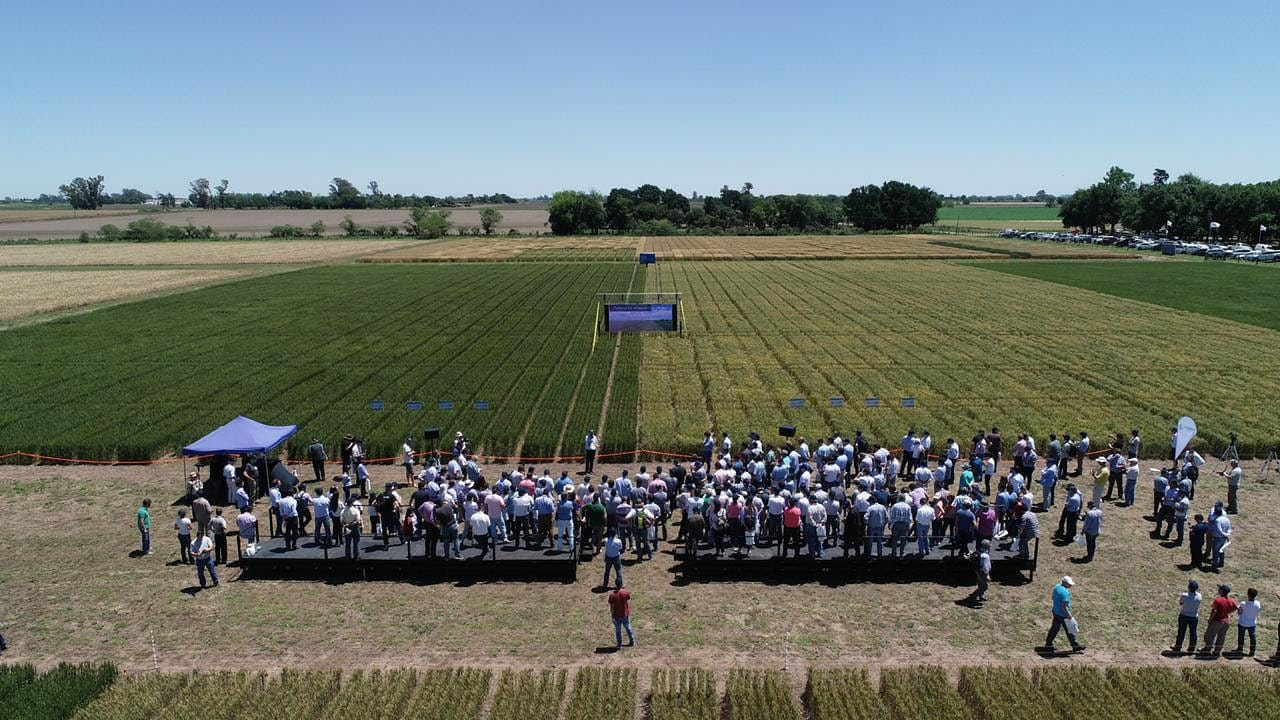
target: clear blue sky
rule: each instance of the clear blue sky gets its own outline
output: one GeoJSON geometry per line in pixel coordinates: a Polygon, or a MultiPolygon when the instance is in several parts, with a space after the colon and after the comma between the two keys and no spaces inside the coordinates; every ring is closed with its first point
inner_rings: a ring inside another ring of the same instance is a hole
{"type": "Polygon", "coordinates": [[[689,194],[752,181],[760,192],[846,192],[854,185],[899,178],[949,193],[1066,192],[1093,181],[1117,163],[1145,178],[1157,166],[1222,182],[1280,178],[1280,62],[1275,43],[1280,11],[1274,2],[662,2],[308,2],[77,2],[12,4],[4,10],[0,65],[6,76],[0,108],[0,196],[48,193],[74,175],[105,174],[109,189],[184,192],[191,177],[230,178],[233,190],[324,189],[335,174],[363,185],[375,178],[385,191],[442,194],[505,192],[516,196],[654,182],[689,194]]]}

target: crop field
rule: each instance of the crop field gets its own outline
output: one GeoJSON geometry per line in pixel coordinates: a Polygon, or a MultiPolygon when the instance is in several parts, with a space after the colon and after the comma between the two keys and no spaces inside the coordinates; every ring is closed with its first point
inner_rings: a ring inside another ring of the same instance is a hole
{"type": "Polygon", "coordinates": [[[17,319],[38,314],[83,307],[109,301],[154,294],[164,291],[201,286],[242,276],[245,272],[222,270],[147,270],[119,269],[86,271],[11,271],[0,273],[0,283],[4,285],[6,302],[0,306],[0,326],[17,319]]]}
{"type": "MultiPolygon", "coordinates": [[[[1068,262],[1044,262],[1028,263],[1009,261],[982,264],[982,268],[1105,294],[1280,331],[1280,275],[1275,267],[1226,262],[1118,262],[1080,264],[1068,262]]],[[[1056,286],[1044,286],[1047,290],[1057,292],[1056,286]]]]}
{"type": "Polygon", "coordinates": [[[184,445],[240,412],[266,422],[298,422],[306,433],[331,438],[349,431],[366,436],[371,457],[391,455],[406,435],[420,437],[422,427],[465,428],[484,452],[539,457],[555,454],[562,445],[575,455],[587,428],[595,427],[605,442],[628,451],[635,446],[635,390],[619,390],[617,410],[605,415],[610,373],[633,385],[637,374],[639,337],[628,337],[615,365],[612,339],[591,352],[596,309],[595,294],[644,287],[644,267],[628,263],[317,267],[258,280],[246,280],[105,309],[50,324],[11,329],[0,346],[0,364],[8,381],[28,390],[8,400],[0,447],[63,457],[143,458],[184,445]],[[369,409],[375,399],[386,403],[381,413],[369,409]],[[424,403],[420,412],[407,409],[410,400],[424,403]],[[475,401],[490,402],[490,410],[474,409],[475,401]]]}
{"type": "Polygon", "coordinates": [[[973,251],[979,251],[1012,258],[1046,260],[1058,259],[1077,260],[1095,259],[1105,260],[1129,259],[1142,257],[1141,253],[1124,248],[1118,248],[1110,246],[1043,242],[1034,240],[1012,239],[993,237],[951,236],[953,237],[936,236],[935,245],[973,251]]]}
{"type": "Polygon", "coordinates": [[[990,258],[998,256],[982,250],[950,247],[933,242],[950,239],[943,236],[920,234],[895,235],[824,235],[802,236],[683,236],[642,238],[640,252],[656,253],[659,260],[736,260],[785,259],[936,259],[990,258]]]}
{"type": "MultiPolygon", "coordinates": [[[[0,710],[11,720],[146,720],[150,718],[270,720],[285,712],[291,717],[370,717],[385,720],[502,720],[513,717],[547,720],[633,720],[637,709],[637,671],[623,668],[583,668],[576,673],[562,713],[568,683],[564,670],[505,672],[494,682],[490,670],[463,668],[374,670],[370,672],[300,671],[287,669],[275,676],[249,672],[117,674],[111,665],[62,666],[39,675],[28,666],[0,666],[0,710]]],[[[809,681],[802,698],[811,720],[961,720],[978,716],[998,720],[1037,717],[1052,708],[1054,718],[1098,717],[1104,707],[1106,718],[1276,718],[1280,712],[1280,697],[1268,673],[1236,668],[1190,668],[1181,673],[1166,669],[1118,669],[1106,672],[1079,666],[1036,669],[1034,682],[1021,668],[1003,666],[961,667],[955,688],[941,666],[913,666],[884,671],[878,688],[862,670],[809,668],[809,681]]],[[[654,671],[647,720],[711,720],[722,716],[727,720],[801,720],[801,704],[785,676],[777,671],[728,670],[722,703],[717,701],[714,674],[704,670],[654,671]],[[666,704],[670,680],[693,677],[708,694],[682,695],[678,705],[666,704]]]]}
{"type": "Polygon", "coordinates": [[[1185,413],[1198,419],[1201,443],[1220,448],[1229,430],[1239,431],[1242,452],[1263,451],[1275,443],[1280,411],[1269,399],[1280,392],[1280,335],[1275,331],[984,270],[984,266],[925,261],[867,261],[854,264],[829,262],[671,263],[656,265],[647,275],[648,291],[682,291],[686,330],[685,336],[644,335],[640,384],[640,436],[643,447],[696,447],[707,428],[725,428],[740,435],[790,421],[808,436],[863,428],[875,439],[897,438],[909,426],[960,437],[995,422],[1044,437],[1049,431],[1115,432],[1138,426],[1155,435],[1185,413]],[[898,407],[902,397],[915,397],[916,407],[898,407]],[[847,400],[841,408],[829,405],[832,396],[847,400]],[[880,407],[865,407],[867,397],[879,398],[880,407]],[[804,407],[790,407],[791,398],[803,399],[804,407]]]}
{"type": "Polygon", "coordinates": [[[1010,228],[1040,231],[1054,231],[1062,229],[1061,220],[1058,215],[1058,209],[1045,207],[1042,203],[988,203],[984,204],[959,205],[939,208],[937,226],[950,229],[958,226],[962,229],[985,230],[995,230],[1010,228]]]}
{"type": "Polygon", "coordinates": [[[630,261],[636,260],[638,239],[633,237],[602,235],[598,236],[566,237],[545,236],[521,238],[488,237],[482,236],[448,237],[361,258],[363,262],[387,263],[406,262],[458,262],[527,261],[581,262],[630,261]]]}
{"type": "MultiPolygon", "coordinates": [[[[0,210],[0,240],[8,238],[74,238],[85,232],[92,234],[107,222],[122,227],[133,220],[149,218],[174,226],[184,226],[189,223],[202,227],[208,225],[221,235],[237,234],[243,237],[267,235],[272,227],[283,225],[306,227],[317,221],[325,223],[328,235],[342,233],[340,224],[348,214],[360,226],[390,225],[400,227],[409,216],[409,209],[315,210],[273,209],[217,210],[183,209],[139,212],[136,208],[91,211],[51,210],[0,210]]],[[[496,232],[503,233],[513,229],[522,233],[547,232],[547,211],[542,205],[497,205],[504,219],[495,226],[496,232]]],[[[480,206],[441,209],[450,211],[449,219],[457,227],[480,227],[480,206]]]]}
{"type": "Polygon", "coordinates": [[[418,240],[390,240],[360,239],[356,240],[305,240],[207,241],[160,243],[0,245],[0,267],[116,266],[147,265],[304,264],[339,260],[414,245],[418,240]]]}
{"type": "MultiPolygon", "coordinates": [[[[91,220],[95,218],[106,218],[130,215],[138,215],[140,211],[137,206],[111,206],[93,210],[76,210],[67,205],[45,205],[0,203],[0,227],[14,223],[24,223],[78,219],[91,220]]],[[[100,224],[106,222],[115,222],[111,220],[98,220],[100,224]]],[[[0,237],[7,237],[3,233],[0,237]]]]}

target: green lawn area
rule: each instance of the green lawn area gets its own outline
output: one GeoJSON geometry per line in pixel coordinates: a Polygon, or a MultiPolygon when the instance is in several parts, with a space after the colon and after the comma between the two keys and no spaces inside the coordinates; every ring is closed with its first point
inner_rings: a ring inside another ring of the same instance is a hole
{"type": "Polygon", "coordinates": [[[1162,262],[1121,260],[1117,261],[1000,261],[972,263],[976,267],[1060,284],[1254,325],[1280,331],[1280,277],[1275,268],[1228,262],[1162,262]]]}
{"type": "Polygon", "coordinates": [[[1023,204],[977,205],[961,205],[939,208],[937,220],[941,223],[948,222],[978,220],[1043,220],[1054,221],[1058,220],[1058,209],[1045,207],[1042,203],[1027,203],[1023,204]]]}

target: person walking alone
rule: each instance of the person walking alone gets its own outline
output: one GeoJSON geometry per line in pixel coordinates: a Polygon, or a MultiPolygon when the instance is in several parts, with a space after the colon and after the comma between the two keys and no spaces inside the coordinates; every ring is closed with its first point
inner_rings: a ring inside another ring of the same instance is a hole
{"type": "Polygon", "coordinates": [[[1086,648],[1077,641],[1076,632],[1077,627],[1072,613],[1070,588],[1075,584],[1070,576],[1064,576],[1058,584],[1054,586],[1052,593],[1052,623],[1043,648],[1050,652],[1055,652],[1054,642],[1059,631],[1065,630],[1073,651],[1078,652],[1082,651],[1086,648]]]}
{"type": "Polygon", "coordinates": [[[589,429],[584,439],[584,447],[585,473],[589,474],[593,472],[596,456],[600,446],[599,437],[595,434],[594,429],[589,429]]]}
{"type": "Polygon", "coordinates": [[[616,582],[619,589],[623,586],[621,558],[624,547],[623,541],[618,536],[616,528],[609,528],[604,544],[604,576],[601,587],[608,587],[611,571],[616,571],[616,582]]]}
{"type": "Polygon", "coordinates": [[[206,588],[205,572],[207,571],[214,587],[219,587],[219,579],[214,564],[213,550],[214,548],[212,539],[206,534],[196,536],[191,543],[190,551],[196,565],[199,584],[202,589],[206,588]]]}
{"type": "Polygon", "coordinates": [[[1175,653],[1181,653],[1184,637],[1188,641],[1187,653],[1195,654],[1198,634],[1198,615],[1202,600],[1201,594],[1198,590],[1198,583],[1194,580],[1189,580],[1186,591],[1178,596],[1179,610],[1177,637],[1175,643],[1170,649],[1175,653]]]}
{"type": "Polygon", "coordinates": [[[1086,542],[1087,552],[1083,562],[1091,562],[1094,558],[1097,543],[1097,539],[1100,534],[1103,520],[1103,511],[1090,500],[1087,506],[1082,529],[1086,542]]]}
{"type": "Polygon", "coordinates": [[[634,646],[635,642],[630,620],[631,612],[629,602],[631,594],[623,585],[619,577],[616,588],[608,594],[608,602],[610,606],[611,616],[615,631],[616,648],[623,648],[622,632],[624,628],[628,637],[627,647],[634,646]]]}
{"type": "Polygon", "coordinates": [[[328,459],[324,445],[318,439],[313,437],[311,443],[308,447],[308,456],[312,464],[315,481],[322,484],[325,480],[325,463],[328,459]]]}
{"type": "Polygon", "coordinates": [[[151,555],[150,543],[151,537],[151,517],[150,513],[151,501],[149,498],[145,498],[137,512],[136,517],[136,525],[141,537],[141,555],[151,555]]]}
{"type": "Polygon", "coordinates": [[[1251,587],[1247,591],[1247,600],[1238,607],[1237,635],[1237,646],[1235,650],[1236,654],[1243,654],[1245,636],[1248,635],[1250,643],[1248,655],[1251,657],[1255,655],[1257,643],[1256,630],[1257,623],[1262,607],[1257,599],[1258,591],[1251,587]]]}

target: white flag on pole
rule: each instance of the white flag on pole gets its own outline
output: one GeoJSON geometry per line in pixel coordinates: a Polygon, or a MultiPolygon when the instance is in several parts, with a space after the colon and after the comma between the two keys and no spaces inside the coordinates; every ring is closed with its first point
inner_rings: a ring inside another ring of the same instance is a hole
{"type": "Polygon", "coordinates": [[[1173,224],[1172,220],[1167,220],[1165,225],[1167,226],[1165,227],[1171,227],[1174,225],[1173,224]]]}
{"type": "Polygon", "coordinates": [[[1197,426],[1193,419],[1188,416],[1184,416],[1178,421],[1176,433],[1175,458],[1181,455],[1190,441],[1197,434],[1197,426]]]}
{"type": "Polygon", "coordinates": [[[1269,228],[1265,225],[1260,225],[1259,228],[1260,232],[1266,232],[1269,228]]]}
{"type": "Polygon", "coordinates": [[[1211,229],[1217,229],[1220,227],[1220,223],[1215,221],[1209,223],[1210,230],[1211,229]]]}

